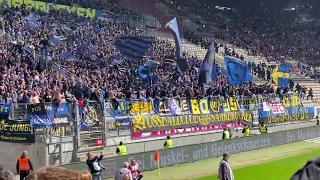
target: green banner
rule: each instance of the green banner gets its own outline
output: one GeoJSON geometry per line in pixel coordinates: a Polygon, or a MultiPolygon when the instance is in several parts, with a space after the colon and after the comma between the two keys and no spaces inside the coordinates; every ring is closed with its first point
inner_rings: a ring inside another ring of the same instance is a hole
{"type": "MultiPolygon", "coordinates": [[[[318,137],[320,137],[320,125],[315,127],[311,127],[299,129],[261,135],[256,135],[249,137],[217,141],[213,142],[167,149],[160,150],[160,167],[166,167],[201,160],[220,156],[226,152],[231,154],[265,148],[293,142],[301,141],[318,137]]],[[[103,171],[103,178],[108,178],[113,177],[117,168],[121,168],[123,166],[123,162],[135,159],[142,171],[156,169],[157,166],[154,157],[155,151],[149,151],[151,152],[146,152],[111,158],[105,158],[100,163],[106,167],[106,171],[103,171]]],[[[74,164],[62,165],[62,167],[80,170],[86,170],[88,169],[84,162],[74,164]]]]}

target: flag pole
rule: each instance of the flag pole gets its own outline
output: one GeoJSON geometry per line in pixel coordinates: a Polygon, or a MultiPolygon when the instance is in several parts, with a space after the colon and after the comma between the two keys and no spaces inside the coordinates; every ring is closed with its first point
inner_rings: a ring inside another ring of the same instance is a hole
{"type": "Polygon", "coordinates": [[[161,180],[160,167],[160,159],[159,150],[156,150],[156,152],[154,158],[154,159],[157,163],[158,176],[158,180],[161,180]]]}
{"type": "Polygon", "coordinates": [[[157,161],[158,171],[158,180],[161,180],[160,165],[160,160],[157,161]]]}

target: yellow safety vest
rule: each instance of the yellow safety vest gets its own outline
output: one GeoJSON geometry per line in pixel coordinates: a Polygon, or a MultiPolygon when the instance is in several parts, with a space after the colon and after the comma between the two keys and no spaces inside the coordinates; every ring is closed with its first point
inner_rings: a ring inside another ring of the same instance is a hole
{"type": "Polygon", "coordinates": [[[121,155],[126,155],[127,151],[126,153],[126,147],[123,145],[122,145],[118,147],[120,152],[118,153],[121,155]]]}
{"type": "Polygon", "coordinates": [[[224,131],[224,135],[225,139],[230,139],[230,132],[228,131],[224,131]]]}
{"type": "Polygon", "coordinates": [[[267,129],[266,129],[265,125],[261,126],[260,125],[259,129],[261,133],[267,133],[267,129]]]}
{"type": "Polygon", "coordinates": [[[172,148],[172,141],[173,140],[169,139],[166,141],[166,145],[165,148],[172,148]]]}
{"type": "Polygon", "coordinates": [[[248,128],[244,130],[246,131],[243,133],[243,136],[250,136],[251,132],[249,128],[248,128]]]}

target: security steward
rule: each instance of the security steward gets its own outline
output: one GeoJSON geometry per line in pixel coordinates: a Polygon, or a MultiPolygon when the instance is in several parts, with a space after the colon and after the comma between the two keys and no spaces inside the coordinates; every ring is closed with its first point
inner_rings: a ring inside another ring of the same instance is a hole
{"type": "Polygon", "coordinates": [[[228,139],[232,138],[231,137],[230,129],[226,128],[224,128],[222,135],[222,140],[228,139]]]}
{"type": "Polygon", "coordinates": [[[247,137],[251,135],[251,131],[250,127],[246,125],[243,130],[242,133],[244,137],[247,137]]]}
{"type": "Polygon", "coordinates": [[[264,123],[265,122],[261,122],[259,128],[260,133],[263,134],[268,133],[268,130],[264,123]]]}
{"type": "Polygon", "coordinates": [[[164,148],[172,148],[172,144],[173,144],[172,140],[170,136],[167,136],[167,139],[164,144],[164,148]]]}
{"type": "Polygon", "coordinates": [[[125,145],[124,147],[122,140],[119,144],[118,149],[117,147],[116,152],[117,154],[123,156],[121,155],[126,155],[127,153],[125,145]]]}
{"type": "Polygon", "coordinates": [[[320,119],[317,115],[316,117],[317,123],[318,126],[320,123],[320,119]]]}
{"type": "Polygon", "coordinates": [[[31,162],[28,156],[28,155],[27,151],[23,151],[22,155],[18,159],[16,166],[17,173],[20,175],[20,180],[24,180],[29,174],[32,170],[33,172],[33,167],[31,162]]]}

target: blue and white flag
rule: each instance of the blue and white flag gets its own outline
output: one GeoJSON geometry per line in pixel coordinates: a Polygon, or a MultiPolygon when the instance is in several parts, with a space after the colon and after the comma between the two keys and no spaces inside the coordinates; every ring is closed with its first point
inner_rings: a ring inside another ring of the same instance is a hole
{"type": "Polygon", "coordinates": [[[215,59],[215,50],[214,41],[212,41],[209,46],[205,57],[200,68],[198,82],[201,86],[203,83],[207,83],[206,84],[214,80],[216,80],[217,77],[215,59]]]}
{"type": "Polygon", "coordinates": [[[233,58],[229,57],[226,56],[224,59],[226,67],[227,77],[228,75],[228,80],[229,84],[234,85],[241,85],[247,82],[251,82],[252,80],[252,76],[250,73],[250,72],[249,68],[247,64],[233,58]]]}

